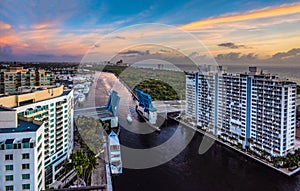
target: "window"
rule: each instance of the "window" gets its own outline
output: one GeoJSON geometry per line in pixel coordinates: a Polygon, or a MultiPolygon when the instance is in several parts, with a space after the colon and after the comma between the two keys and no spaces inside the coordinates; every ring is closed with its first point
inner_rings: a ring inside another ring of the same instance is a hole
{"type": "Polygon", "coordinates": [[[13,175],[6,175],[5,178],[6,181],[13,181],[13,175]]]}
{"type": "Polygon", "coordinates": [[[42,145],[41,143],[38,147],[38,152],[39,152],[42,146],[42,145]]]}
{"type": "Polygon", "coordinates": [[[14,189],[13,185],[10,185],[5,187],[6,189],[6,191],[13,191],[14,189]]]}
{"type": "Polygon", "coordinates": [[[40,159],[42,155],[42,154],[41,152],[38,156],[38,160],[40,160],[40,159]]]}
{"type": "Polygon", "coordinates": [[[22,178],[23,180],[26,179],[30,179],[30,174],[22,174],[22,178]]]}
{"type": "Polygon", "coordinates": [[[22,164],[22,168],[23,170],[26,169],[30,169],[30,164],[22,164]]]}
{"type": "Polygon", "coordinates": [[[7,154],[9,155],[5,155],[5,160],[13,160],[13,154],[7,154]]]}
{"type": "Polygon", "coordinates": [[[41,134],[38,138],[38,141],[39,143],[42,138],[42,136],[41,134]]]}
{"type": "Polygon", "coordinates": [[[23,190],[28,189],[30,189],[30,184],[22,184],[22,188],[23,190]]]}
{"type": "Polygon", "coordinates": [[[30,148],[30,144],[28,143],[22,143],[22,148],[30,148]]]}
{"type": "Polygon", "coordinates": [[[13,165],[5,165],[5,170],[8,171],[13,170],[13,165]]]}
{"type": "Polygon", "coordinates": [[[22,159],[29,159],[30,158],[29,153],[23,153],[22,155],[22,159]]]}
{"type": "Polygon", "coordinates": [[[6,144],[6,149],[13,149],[13,144],[6,144]]]}

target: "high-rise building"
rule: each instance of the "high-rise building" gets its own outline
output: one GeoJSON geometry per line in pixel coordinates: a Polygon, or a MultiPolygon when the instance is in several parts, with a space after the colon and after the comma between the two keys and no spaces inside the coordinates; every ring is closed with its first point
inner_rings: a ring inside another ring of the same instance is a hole
{"type": "Polygon", "coordinates": [[[231,74],[222,71],[212,72],[200,72],[186,74],[186,114],[195,124],[212,133],[229,140],[234,143],[243,145],[244,147],[249,146],[252,150],[264,151],[274,156],[283,156],[293,150],[295,142],[296,114],[296,83],[290,82],[285,79],[281,79],[273,75],[258,71],[256,67],[251,67],[249,72],[244,74],[231,74]]]}
{"type": "Polygon", "coordinates": [[[21,91],[20,88],[27,86],[36,86],[40,87],[41,86],[45,86],[54,85],[54,80],[55,80],[53,72],[49,72],[41,69],[35,70],[27,69],[23,69],[23,67],[16,66],[12,66],[7,69],[1,70],[0,73],[0,94],[5,94],[16,93],[21,91]]]}
{"type": "MultiPolygon", "coordinates": [[[[15,111],[20,119],[27,120],[39,121],[43,124],[42,137],[43,144],[42,148],[43,154],[43,170],[45,173],[45,181],[46,185],[53,183],[56,180],[60,178],[63,161],[70,155],[73,148],[73,90],[65,90],[63,86],[58,87],[36,88],[12,95],[8,95],[0,97],[0,105],[15,111]]],[[[28,137],[26,127],[21,136],[28,137]]],[[[0,111],[1,116],[4,111],[0,111]]],[[[13,159],[11,163],[16,163],[13,159]]],[[[19,139],[17,136],[15,139],[19,139]]],[[[14,137],[9,138],[13,139],[14,137]]]]}
{"type": "Polygon", "coordinates": [[[6,191],[21,190],[31,190],[33,191],[45,189],[44,162],[44,139],[43,135],[44,131],[44,125],[42,122],[31,119],[21,119],[17,117],[17,111],[12,109],[4,108],[0,108],[0,167],[1,171],[0,176],[0,190],[6,191]]]}

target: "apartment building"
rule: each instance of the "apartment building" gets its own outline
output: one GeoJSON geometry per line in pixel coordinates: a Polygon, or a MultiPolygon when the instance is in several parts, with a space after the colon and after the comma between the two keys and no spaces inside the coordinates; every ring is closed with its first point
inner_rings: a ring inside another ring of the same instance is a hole
{"type": "MultiPolygon", "coordinates": [[[[45,173],[45,184],[47,185],[52,183],[60,177],[63,161],[71,154],[73,147],[73,90],[66,89],[62,86],[57,87],[35,88],[21,92],[18,94],[8,95],[0,97],[0,105],[13,110],[17,112],[18,118],[29,119],[42,122],[44,128],[42,133],[43,141],[43,162],[44,166],[43,170],[45,173]]],[[[24,137],[27,133],[26,131],[23,133],[24,137]]]]}
{"type": "Polygon", "coordinates": [[[28,86],[45,86],[54,85],[54,79],[55,81],[54,74],[50,72],[40,69],[37,70],[25,69],[22,67],[16,66],[12,66],[7,69],[4,69],[0,71],[0,94],[7,94],[16,93],[20,91],[21,91],[20,88],[28,86]]]}
{"type": "Polygon", "coordinates": [[[44,125],[42,122],[31,119],[26,119],[21,117],[17,118],[17,111],[12,109],[4,108],[0,108],[0,172],[0,190],[6,191],[21,190],[35,191],[44,189],[45,184],[44,165],[44,139],[43,135],[44,131],[44,125]]]}
{"type": "Polygon", "coordinates": [[[205,73],[201,72],[191,73],[186,73],[186,86],[187,98],[186,114],[188,118],[194,119],[196,124],[204,129],[222,137],[231,140],[231,142],[245,146],[249,146],[251,149],[262,150],[274,156],[283,156],[293,150],[295,142],[296,114],[296,83],[290,82],[289,81],[259,70],[255,67],[250,67],[249,72],[242,74],[230,74],[221,70],[216,72],[205,73]]]}

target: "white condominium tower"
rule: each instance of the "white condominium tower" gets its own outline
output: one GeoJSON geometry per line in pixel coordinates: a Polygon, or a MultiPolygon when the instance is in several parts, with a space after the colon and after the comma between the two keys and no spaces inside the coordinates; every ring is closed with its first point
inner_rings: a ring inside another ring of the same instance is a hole
{"type": "Polygon", "coordinates": [[[294,149],[296,124],[296,83],[290,82],[284,79],[260,71],[255,67],[250,67],[248,73],[242,74],[230,74],[221,70],[216,72],[206,72],[186,73],[186,114],[196,125],[201,127],[214,134],[229,140],[233,143],[243,145],[243,147],[249,146],[251,149],[262,150],[273,156],[283,156],[294,149]]]}
{"type": "MultiPolygon", "coordinates": [[[[73,90],[64,89],[63,85],[58,87],[38,88],[34,88],[12,95],[8,95],[0,97],[0,105],[16,112],[18,117],[19,121],[38,121],[42,124],[42,139],[43,145],[38,149],[42,151],[42,160],[44,176],[43,177],[46,185],[53,183],[56,180],[60,178],[63,161],[71,154],[73,147],[73,90]]],[[[26,138],[30,138],[32,133],[25,128],[22,128],[21,135],[26,138]]],[[[19,156],[15,156],[11,161],[12,164],[19,165],[19,156]]],[[[10,139],[20,140],[16,133],[12,133],[10,139]],[[12,136],[16,135],[16,137],[12,136]]],[[[3,133],[0,136],[0,141],[5,141],[5,137],[3,133]]],[[[29,159],[32,164],[34,164],[36,157],[33,157],[29,159]]],[[[1,124],[0,128],[5,129],[8,127],[3,124],[1,124]]],[[[20,183],[15,178],[13,182],[15,185],[20,183]]],[[[32,184],[30,190],[38,190],[34,188],[35,184],[32,184]]],[[[30,139],[36,141],[34,136],[30,139]]],[[[5,159],[1,158],[0,164],[5,159]]],[[[0,111],[0,117],[4,111],[0,111]]],[[[11,128],[11,132],[15,132],[15,130],[11,128]]],[[[16,173],[18,169],[16,166],[16,173]]],[[[22,150],[19,152],[23,152],[23,148],[22,150]]],[[[2,189],[6,191],[6,188],[2,189]]],[[[19,190],[18,188],[13,190],[19,190]]],[[[41,128],[36,128],[40,130],[41,128]]],[[[34,146],[39,146],[35,144],[34,146]]]]}
{"type": "Polygon", "coordinates": [[[18,111],[0,107],[0,112],[0,186],[0,191],[8,191],[31,190],[33,191],[45,189],[44,164],[44,140],[43,136],[44,128],[44,123],[30,119],[22,120],[17,118],[17,112],[18,111]]]}

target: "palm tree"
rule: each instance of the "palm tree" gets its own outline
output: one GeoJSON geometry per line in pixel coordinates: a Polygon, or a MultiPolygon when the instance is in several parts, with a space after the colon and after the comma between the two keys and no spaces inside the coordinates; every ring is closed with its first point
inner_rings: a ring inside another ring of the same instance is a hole
{"type": "Polygon", "coordinates": [[[251,146],[253,142],[254,142],[252,138],[249,138],[247,139],[249,143],[249,148],[251,146]]]}
{"type": "Polygon", "coordinates": [[[71,163],[73,168],[74,168],[77,175],[77,178],[82,178],[87,184],[90,182],[90,178],[93,170],[95,169],[96,163],[96,159],[93,152],[92,151],[88,151],[85,153],[81,150],[77,150],[77,151],[71,154],[72,163],[71,161],[71,163]]]}

